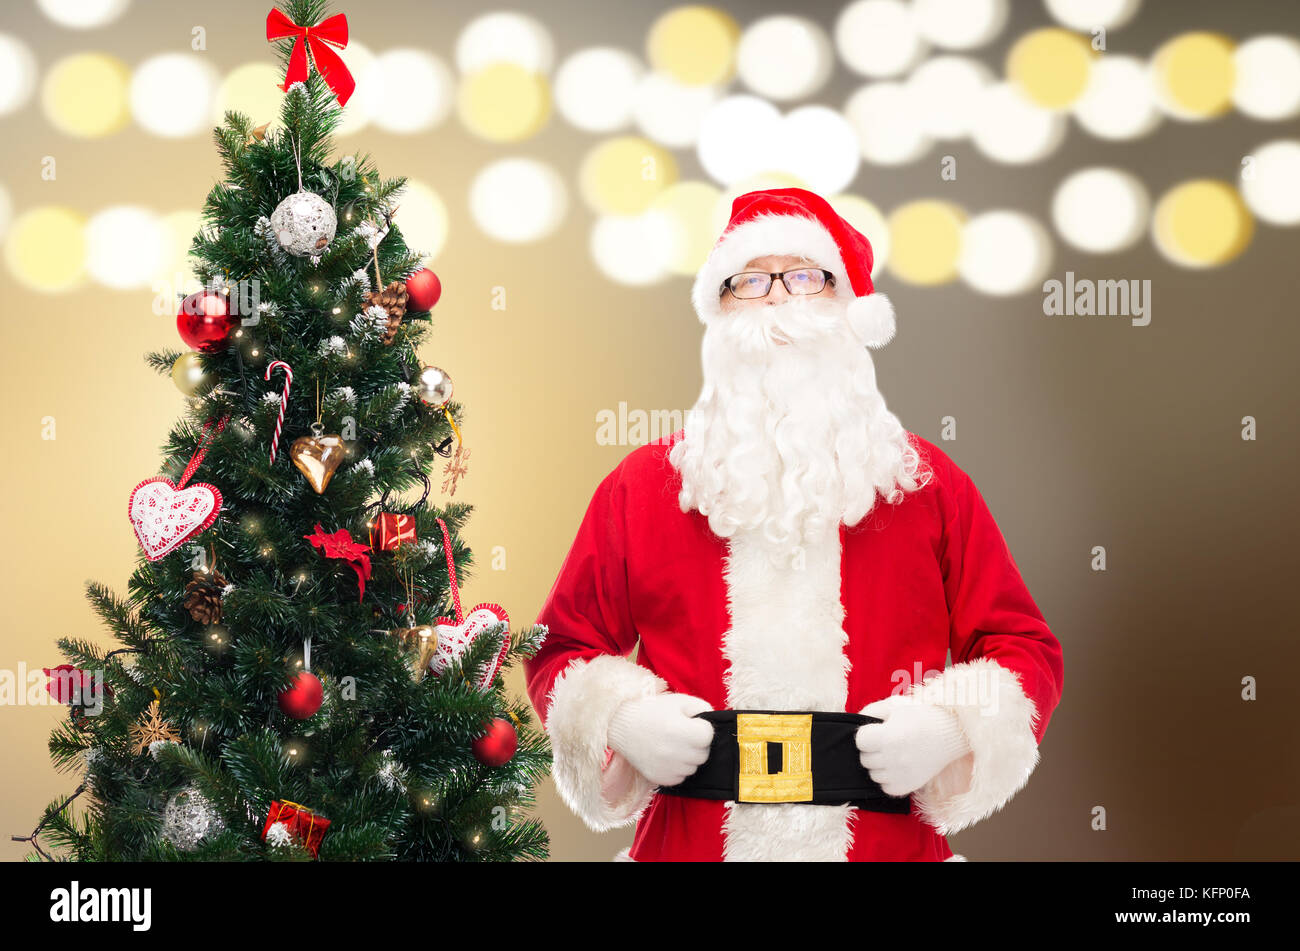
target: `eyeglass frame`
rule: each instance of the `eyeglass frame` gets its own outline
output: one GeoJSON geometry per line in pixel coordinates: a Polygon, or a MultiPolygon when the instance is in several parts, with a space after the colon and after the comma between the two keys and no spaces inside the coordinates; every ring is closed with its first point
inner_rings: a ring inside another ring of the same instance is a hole
{"type": "Polygon", "coordinates": [[[828,269],[805,265],[778,272],[744,271],[731,275],[721,283],[719,294],[720,298],[725,293],[730,292],[735,300],[758,300],[767,298],[779,277],[788,294],[792,296],[813,296],[822,292],[828,284],[833,287],[836,279],[834,273],[828,269]],[[731,279],[744,274],[761,274],[769,277],[769,285],[765,293],[756,297],[742,298],[736,296],[730,286],[731,279]],[[817,291],[806,294],[799,294],[793,291],[785,280],[785,275],[797,271],[820,271],[825,277],[825,282],[817,291]]]}

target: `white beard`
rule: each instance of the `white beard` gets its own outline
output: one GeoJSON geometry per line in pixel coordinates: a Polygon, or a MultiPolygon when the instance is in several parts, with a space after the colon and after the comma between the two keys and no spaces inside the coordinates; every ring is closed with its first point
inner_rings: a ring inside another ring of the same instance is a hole
{"type": "Polygon", "coordinates": [[[706,329],[702,348],[704,384],[698,400],[688,415],[683,439],[670,450],[669,459],[682,475],[681,511],[699,510],[718,537],[731,538],[738,530],[757,531],[776,547],[787,551],[826,534],[841,523],[853,527],[875,507],[878,494],[892,505],[930,480],[899,419],[888,409],[877,387],[873,359],[848,327],[844,298],[794,297],[781,304],[753,306],[711,318],[706,329]],[[774,333],[790,342],[778,345],[774,333]]]}

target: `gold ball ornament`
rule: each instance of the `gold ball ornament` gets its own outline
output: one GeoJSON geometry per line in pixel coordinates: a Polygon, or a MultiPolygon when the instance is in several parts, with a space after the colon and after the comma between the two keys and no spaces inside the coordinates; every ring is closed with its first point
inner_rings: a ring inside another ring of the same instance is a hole
{"type": "Polygon", "coordinates": [[[449,376],[442,369],[432,366],[426,366],[421,371],[416,388],[420,398],[426,404],[436,408],[444,407],[451,400],[453,391],[453,384],[449,376]]]}
{"type": "Polygon", "coordinates": [[[192,351],[184,353],[174,362],[171,372],[172,380],[180,391],[187,396],[193,396],[204,381],[205,377],[198,354],[192,351]]]}

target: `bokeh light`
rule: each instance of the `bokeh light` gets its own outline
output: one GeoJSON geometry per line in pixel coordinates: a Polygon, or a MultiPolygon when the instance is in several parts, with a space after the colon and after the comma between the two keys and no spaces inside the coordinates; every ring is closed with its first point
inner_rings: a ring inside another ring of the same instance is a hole
{"type": "Polygon", "coordinates": [[[568,195],[563,179],[552,167],[536,160],[516,157],[499,160],[486,166],[475,177],[469,189],[469,211],[477,226],[486,234],[500,241],[518,243],[537,241],[548,236],[558,228],[567,213],[568,195]]]}
{"type": "Polygon", "coordinates": [[[700,5],[688,5],[671,9],[659,17],[652,26],[647,36],[647,58],[652,67],[687,85],[711,85],[726,82],[734,75],[737,45],[740,37],[740,27],[730,15],[718,9],[700,5]]]}
{"type": "Polygon", "coordinates": [[[597,47],[578,51],[567,58],[561,65],[554,78],[554,93],[557,110],[569,123],[582,130],[595,133],[617,131],[631,122],[634,93],[644,73],[644,68],[638,59],[624,50],[607,47],[597,47]]]}
{"type": "Polygon", "coordinates": [[[720,100],[705,114],[697,145],[698,158],[706,173],[717,182],[727,185],[768,170],[770,163],[765,157],[770,151],[770,143],[777,137],[782,117],[778,109],[766,100],[751,95],[733,95],[720,100]]]}
{"type": "Polygon", "coordinates": [[[1046,7],[1053,17],[1067,27],[1087,33],[1103,28],[1109,30],[1120,28],[1131,20],[1141,6],[1141,0],[1045,0],[1046,7]]]}
{"type": "Polygon", "coordinates": [[[857,133],[847,119],[837,111],[821,105],[809,105],[797,108],[784,117],[773,141],[773,148],[780,155],[778,167],[809,183],[811,189],[823,194],[833,194],[849,186],[858,171],[861,157],[857,133]]]}
{"type": "Polygon", "coordinates": [[[736,55],[737,70],[742,81],[757,94],[779,101],[803,98],[819,90],[830,77],[833,65],[830,39],[820,25],[806,18],[788,15],[774,15],[761,18],[746,28],[741,37],[736,55]]]}
{"type": "Polygon", "coordinates": [[[836,212],[868,239],[872,247],[873,256],[872,277],[881,274],[889,259],[891,247],[888,225],[885,217],[875,205],[866,199],[850,194],[840,194],[829,197],[828,201],[836,212]]]}
{"type": "Polygon", "coordinates": [[[704,117],[720,97],[719,86],[686,85],[663,73],[651,72],[642,77],[633,94],[633,117],[637,128],[653,141],[674,148],[686,148],[694,146],[698,140],[704,117]]]}
{"type": "Polygon", "coordinates": [[[981,153],[995,161],[1008,164],[1026,164],[1042,160],[1056,150],[1066,137],[1067,123],[1064,114],[1043,108],[1026,99],[1015,85],[1005,81],[984,89],[978,101],[971,136],[974,143],[981,153]]]}
{"type": "Polygon", "coordinates": [[[1008,0],[913,0],[913,15],[919,33],[932,44],[945,49],[968,50],[987,44],[999,35],[1007,22],[1009,11],[1008,0]]]}
{"type": "Polygon", "coordinates": [[[947,140],[962,138],[970,134],[977,104],[994,78],[992,70],[976,60],[962,56],[946,55],[932,58],[921,64],[907,79],[905,89],[927,135],[936,139],[947,140]]]}
{"type": "Polygon", "coordinates": [[[530,72],[549,74],[554,62],[554,45],[548,29],[535,18],[520,13],[500,11],[478,16],[463,29],[456,42],[455,59],[458,68],[462,74],[477,72],[485,67],[502,62],[513,63],[530,72]]]}
{"type": "Polygon", "coordinates": [[[195,53],[168,53],[148,58],[135,69],[130,86],[130,105],[135,121],[148,132],[162,137],[175,138],[199,134],[210,129],[211,112],[218,83],[218,74],[203,55],[195,53]]]}
{"type": "Polygon", "coordinates": [[[887,166],[901,165],[914,161],[926,153],[933,143],[924,128],[921,115],[903,84],[892,82],[866,84],[850,96],[844,107],[845,115],[856,131],[862,156],[871,163],[887,166]]]}
{"type": "Polygon", "coordinates": [[[643,286],[659,282],[668,276],[676,238],[675,230],[668,216],[654,211],[635,216],[601,216],[593,224],[589,244],[590,253],[599,270],[613,281],[630,286],[643,286]]]}
{"type": "Polygon", "coordinates": [[[1147,64],[1135,57],[1114,53],[1109,53],[1092,63],[1087,87],[1071,111],[1081,126],[1092,135],[1108,140],[1129,140],[1148,134],[1158,126],[1163,116],[1154,99],[1147,64]]]}
{"type": "Polygon", "coordinates": [[[1030,216],[1016,211],[996,210],[979,214],[968,221],[963,230],[957,268],[962,280],[981,293],[997,296],[1008,296],[1024,293],[1040,286],[1052,263],[1052,241],[1043,226],[1030,216]]]}
{"type": "MultiPolygon", "coordinates": [[[[282,72],[269,63],[253,62],[239,66],[228,73],[221,81],[216,91],[211,119],[213,123],[220,123],[228,110],[238,112],[250,118],[255,127],[278,118],[284,93],[277,87],[283,78],[282,72]]],[[[348,111],[355,111],[350,104],[348,111]]]]}
{"type": "Polygon", "coordinates": [[[1087,85],[1094,52],[1086,39],[1078,34],[1060,28],[1046,28],[1030,32],[1018,39],[1008,53],[1006,61],[1006,75],[1031,102],[1046,109],[1066,109],[1082,96],[1087,85]]]}
{"type": "MultiPolygon", "coordinates": [[[[171,282],[176,280],[198,282],[193,276],[194,261],[188,254],[194,238],[204,226],[202,214],[194,210],[177,210],[162,216],[160,223],[167,237],[167,251],[165,259],[156,277],[160,280],[171,282]]],[[[188,293],[198,287],[176,287],[177,291],[188,293]]]]}
{"type": "Polygon", "coordinates": [[[49,69],[42,86],[42,103],[47,119],[58,129],[70,135],[89,138],[112,134],[125,126],[129,120],[128,93],[130,73],[125,64],[117,58],[100,53],[77,53],[61,59],[49,69]]]}
{"type": "Polygon", "coordinates": [[[35,89],[37,70],[36,61],[29,47],[22,40],[6,33],[0,33],[0,117],[25,107],[35,89]]]}
{"type": "Polygon", "coordinates": [[[891,244],[888,268],[892,275],[910,284],[929,286],[950,282],[957,277],[962,235],[966,218],[961,208],[945,201],[927,199],[906,203],[893,211],[887,221],[891,244]]]}
{"type": "Polygon", "coordinates": [[[581,194],[587,204],[599,214],[622,216],[636,215],[646,210],[656,195],[678,179],[677,163],[671,153],[646,139],[638,136],[621,136],[601,143],[590,150],[581,163],[578,175],[581,194]]]}
{"type": "Polygon", "coordinates": [[[1233,187],[1222,181],[1203,179],[1185,182],[1173,187],[1160,198],[1153,215],[1152,235],[1157,248],[1173,263],[1190,268],[1204,268],[1222,265],[1237,257],[1249,245],[1254,229],[1253,220],[1241,197],[1233,187]]]}
{"type": "Polygon", "coordinates": [[[1236,76],[1233,41],[1229,37],[1209,32],[1194,32],[1181,35],[1166,42],[1154,54],[1151,66],[1156,99],[1171,116],[1186,121],[1202,121],[1220,115],[1231,108],[1236,76]]]}
{"type": "Polygon", "coordinates": [[[712,228],[714,211],[720,195],[719,189],[709,183],[698,181],[683,181],[670,186],[655,196],[649,211],[664,220],[670,236],[664,262],[666,269],[674,275],[693,276],[704,263],[717,237],[712,228]]]}
{"type": "Polygon", "coordinates": [[[550,91],[544,76],[513,63],[496,63],[467,76],[462,81],[458,99],[458,109],[461,120],[470,131],[482,138],[495,142],[517,142],[533,136],[543,128],[549,118],[551,107],[550,91]]]}
{"type": "Polygon", "coordinates": [[[76,212],[66,207],[39,207],[24,213],[13,224],[5,246],[7,264],[15,278],[30,289],[48,293],[68,291],[80,285],[83,279],[85,263],[85,220],[76,212]]]}
{"type": "Polygon", "coordinates": [[[1242,195],[1249,209],[1261,220],[1273,225],[1288,227],[1300,225],[1300,140],[1279,140],[1262,145],[1251,152],[1249,164],[1243,166],[1240,185],[1242,195]]]}
{"type": "Polygon", "coordinates": [[[437,257],[445,245],[449,227],[449,216],[445,202],[431,187],[417,180],[409,179],[397,200],[397,208],[393,220],[401,232],[407,246],[430,262],[437,257]]]}
{"type": "Polygon", "coordinates": [[[901,0],[857,0],[843,8],[834,24],[834,43],[840,57],[849,69],[864,76],[879,78],[896,76],[912,68],[926,52],[926,45],[917,32],[910,7],[901,0]]]}
{"type": "Polygon", "coordinates": [[[1132,174],[1116,168],[1097,167],[1079,170],[1068,177],[1058,186],[1052,201],[1052,217],[1054,226],[1063,239],[1078,249],[1095,254],[1111,253],[1127,249],[1143,236],[1148,225],[1150,214],[1150,200],[1145,186],[1132,174]]]}
{"type": "Polygon", "coordinates": [[[450,113],[453,100],[455,80],[450,69],[444,61],[425,51],[409,48],[386,50],[375,57],[364,72],[365,90],[360,104],[371,122],[380,128],[394,133],[413,133],[428,130],[443,122],[450,113]]]}
{"type": "MultiPolygon", "coordinates": [[[[346,51],[346,63],[356,82],[354,93],[346,106],[341,108],[341,114],[335,132],[336,136],[348,136],[362,131],[370,125],[373,111],[381,107],[382,89],[381,75],[372,68],[376,58],[375,54],[365,45],[350,38],[346,51]],[[381,84],[378,90],[374,88],[376,82],[381,84]]],[[[441,91],[441,100],[444,118],[450,110],[451,98],[449,78],[447,87],[441,91]]]]}
{"type": "Polygon", "coordinates": [[[1300,116],[1300,40],[1290,36],[1268,35],[1253,38],[1238,46],[1234,55],[1235,84],[1233,90],[1233,102],[1240,111],[1254,119],[1266,121],[1282,121],[1300,116]]]}
{"type": "Polygon", "coordinates": [[[130,0],[37,0],[37,5],[46,16],[61,26],[77,29],[90,29],[102,26],[118,18],[129,6],[130,0]]]}
{"type": "Polygon", "coordinates": [[[131,206],[117,206],[103,210],[92,216],[85,228],[86,268],[91,277],[107,287],[122,290],[150,286],[171,255],[171,236],[158,217],[148,209],[131,206]]]}

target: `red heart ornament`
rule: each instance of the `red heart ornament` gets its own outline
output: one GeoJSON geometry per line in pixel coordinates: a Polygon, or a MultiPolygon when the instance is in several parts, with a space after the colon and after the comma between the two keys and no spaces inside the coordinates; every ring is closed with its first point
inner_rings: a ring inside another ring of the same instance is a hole
{"type": "MultiPolygon", "coordinates": [[[[438,640],[437,649],[430,663],[430,670],[436,677],[460,658],[474,641],[486,630],[499,623],[505,622],[508,631],[509,619],[505,609],[494,603],[480,603],[468,612],[461,623],[457,624],[454,618],[440,617],[435,621],[438,640]]],[[[485,666],[476,686],[480,693],[489,689],[508,652],[510,638],[506,636],[503,641],[501,650],[491,663],[485,666]]]]}
{"type": "Polygon", "coordinates": [[[221,493],[216,487],[205,483],[194,483],[181,490],[165,476],[144,480],[135,487],[128,502],[128,513],[139,543],[150,561],[159,560],[189,539],[210,527],[217,519],[222,502],[221,493]]]}

